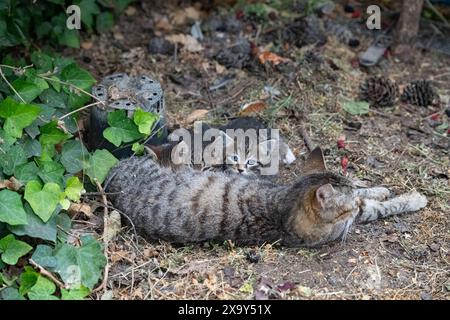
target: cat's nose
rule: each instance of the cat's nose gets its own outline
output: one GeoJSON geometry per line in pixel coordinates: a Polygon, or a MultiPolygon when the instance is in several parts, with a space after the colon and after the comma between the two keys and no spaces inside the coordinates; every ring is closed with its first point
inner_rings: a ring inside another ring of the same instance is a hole
{"type": "Polygon", "coordinates": [[[238,172],[241,173],[243,173],[245,170],[246,169],[238,168],[238,172]]]}

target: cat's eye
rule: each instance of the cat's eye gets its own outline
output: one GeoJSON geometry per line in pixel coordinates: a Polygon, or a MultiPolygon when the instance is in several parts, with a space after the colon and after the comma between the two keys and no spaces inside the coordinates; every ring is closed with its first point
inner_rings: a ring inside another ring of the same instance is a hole
{"type": "Polygon", "coordinates": [[[229,157],[231,161],[236,162],[240,161],[239,160],[239,159],[238,155],[233,155],[229,157]]]}
{"type": "Polygon", "coordinates": [[[248,161],[247,159],[247,165],[250,166],[255,166],[257,163],[257,161],[253,159],[249,159],[248,161]]]}

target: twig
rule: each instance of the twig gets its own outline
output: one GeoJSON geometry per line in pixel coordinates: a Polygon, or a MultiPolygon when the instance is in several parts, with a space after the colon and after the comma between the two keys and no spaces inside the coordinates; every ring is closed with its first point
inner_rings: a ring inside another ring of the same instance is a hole
{"type": "Polygon", "coordinates": [[[103,102],[99,101],[92,103],[79,108],[68,113],[60,117],[59,120],[62,120],[67,117],[71,115],[81,111],[88,108],[99,104],[103,104],[103,102]]]}
{"type": "Polygon", "coordinates": [[[3,72],[1,66],[0,69],[0,74],[3,79],[12,90],[19,98],[23,103],[27,103],[26,102],[20,95],[16,90],[6,78],[3,72]]]}
{"type": "Polygon", "coordinates": [[[30,257],[29,262],[30,264],[36,268],[39,269],[39,273],[49,278],[60,288],[67,289],[67,286],[59,280],[51,273],[48,271],[43,267],[38,264],[32,259],[30,257]]]}
{"type": "Polygon", "coordinates": [[[311,139],[304,126],[305,125],[301,125],[300,128],[300,133],[303,138],[305,144],[309,152],[310,152],[314,149],[314,145],[311,140],[311,139]]]}
{"type": "Polygon", "coordinates": [[[106,289],[106,287],[108,279],[109,270],[108,247],[109,238],[108,225],[108,213],[107,198],[105,194],[104,190],[100,183],[97,181],[95,181],[98,189],[101,194],[102,199],[104,206],[104,228],[103,232],[104,250],[104,254],[106,258],[106,264],[104,270],[104,275],[102,283],[96,288],[91,292],[98,292],[106,289]]]}

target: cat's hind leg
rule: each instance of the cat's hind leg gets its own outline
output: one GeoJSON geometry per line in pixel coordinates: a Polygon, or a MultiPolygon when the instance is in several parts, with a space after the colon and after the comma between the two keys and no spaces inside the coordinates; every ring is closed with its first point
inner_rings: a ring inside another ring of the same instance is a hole
{"type": "Polygon", "coordinates": [[[359,188],[354,190],[354,196],[365,199],[372,199],[376,200],[381,201],[385,200],[393,195],[393,193],[388,189],[384,187],[374,187],[372,188],[359,188]]]}
{"type": "Polygon", "coordinates": [[[427,198],[423,195],[417,192],[411,192],[413,193],[404,194],[385,201],[379,201],[372,199],[361,199],[360,211],[357,218],[357,221],[363,223],[390,216],[400,214],[406,212],[411,212],[419,210],[423,208],[427,205],[427,198]]]}

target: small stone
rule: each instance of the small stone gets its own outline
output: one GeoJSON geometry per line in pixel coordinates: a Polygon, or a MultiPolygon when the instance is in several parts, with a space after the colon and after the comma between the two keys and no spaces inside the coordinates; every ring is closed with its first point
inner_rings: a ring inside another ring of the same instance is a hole
{"type": "Polygon", "coordinates": [[[441,246],[437,243],[433,243],[429,245],[430,251],[431,249],[434,253],[435,252],[439,251],[440,247],[441,246]]]}
{"type": "Polygon", "coordinates": [[[430,294],[426,292],[422,292],[420,295],[421,300],[432,300],[432,298],[431,294],[430,294]]]}

